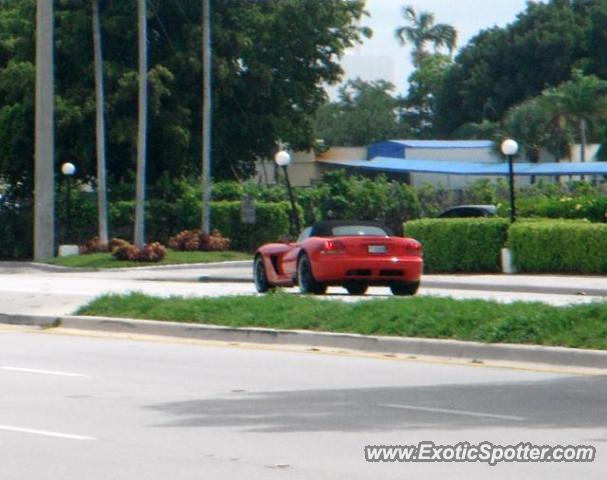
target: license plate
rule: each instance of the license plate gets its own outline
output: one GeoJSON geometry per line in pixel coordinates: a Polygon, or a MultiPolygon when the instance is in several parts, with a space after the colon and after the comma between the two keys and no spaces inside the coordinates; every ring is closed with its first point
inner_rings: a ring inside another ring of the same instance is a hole
{"type": "Polygon", "coordinates": [[[386,253],[387,250],[387,246],[383,245],[369,245],[368,248],[368,252],[374,254],[386,253]]]}

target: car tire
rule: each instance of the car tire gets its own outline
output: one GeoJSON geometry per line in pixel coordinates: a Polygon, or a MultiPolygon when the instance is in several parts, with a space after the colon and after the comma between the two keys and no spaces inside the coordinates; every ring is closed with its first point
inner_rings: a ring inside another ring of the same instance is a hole
{"type": "Polygon", "coordinates": [[[317,295],[324,294],[327,289],[326,285],[317,281],[314,277],[311,262],[307,254],[304,253],[300,256],[297,267],[297,278],[300,290],[303,294],[313,294],[317,295]]]}
{"type": "Polygon", "coordinates": [[[253,274],[256,291],[260,293],[264,293],[274,288],[268,281],[264,261],[262,255],[257,255],[254,261],[253,274]]]}
{"type": "Polygon", "coordinates": [[[416,294],[419,288],[420,282],[418,281],[416,282],[403,282],[393,283],[390,287],[391,291],[394,295],[401,296],[411,296],[416,294]]]}
{"type": "Polygon", "coordinates": [[[368,284],[365,282],[355,281],[344,284],[344,288],[347,290],[350,295],[364,295],[368,288],[368,284]]]}

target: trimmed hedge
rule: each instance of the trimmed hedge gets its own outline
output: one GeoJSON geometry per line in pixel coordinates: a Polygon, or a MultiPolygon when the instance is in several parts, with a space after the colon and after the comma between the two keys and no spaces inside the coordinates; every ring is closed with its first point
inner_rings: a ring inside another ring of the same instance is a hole
{"type": "Polygon", "coordinates": [[[580,221],[546,221],[542,222],[517,222],[509,230],[509,245],[513,252],[514,262],[520,272],[539,272],[546,273],[550,272],[573,273],[607,273],[607,224],[596,224],[580,221]]]}
{"type": "Polygon", "coordinates": [[[500,249],[506,244],[509,220],[497,218],[491,219],[481,218],[463,219],[424,219],[407,222],[404,226],[405,235],[415,238],[422,243],[424,250],[425,271],[429,273],[482,272],[497,272],[501,270],[500,255],[500,249]]]}

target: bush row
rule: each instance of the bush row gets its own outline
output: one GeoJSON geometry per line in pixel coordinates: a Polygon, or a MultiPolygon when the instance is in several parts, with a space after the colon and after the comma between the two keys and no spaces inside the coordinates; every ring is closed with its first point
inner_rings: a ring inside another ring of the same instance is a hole
{"type": "MultiPolygon", "coordinates": [[[[212,226],[224,236],[231,239],[231,248],[237,250],[253,250],[261,244],[276,240],[289,232],[289,218],[291,207],[289,202],[267,203],[257,202],[256,207],[256,224],[242,224],[241,219],[241,201],[229,202],[212,202],[211,209],[212,226]]],[[[197,199],[190,202],[182,201],[171,203],[153,199],[146,205],[146,237],[150,242],[155,241],[167,244],[171,237],[184,230],[193,230],[200,227],[201,201],[197,199]]],[[[33,216],[31,207],[22,207],[18,209],[4,209],[0,211],[0,259],[32,258],[33,253],[33,216]]],[[[97,208],[94,198],[81,195],[74,204],[71,217],[70,236],[63,209],[58,211],[56,229],[57,243],[83,244],[97,235],[97,208]]],[[[127,239],[133,239],[135,212],[135,201],[121,201],[110,204],[109,217],[110,232],[112,236],[127,239]]],[[[304,214],[300,209],[300,219],[304,214]]]]}
{"type": "Polygon", "coordinates": [[[509,222],[504,219],[423,219],[409,222],[405,224],[405,234],[415,238],[422,243],[424,250],[425,271],[429,273],[450,272],[496,272],[500,270],[500,250],[506,242],[508,233],[509,222]]]}
{"type": "Polygon", "coordinates": [[[607,273],[607,225],[594,223],[570,221],[548,221],[544,222],[517,222],[509,230],[509,245],[512,250],[515,264],[520,271],[533,273],[544,272],[579,273],[607,273]]]}
{"type": "Polygon", "coordinates": [[[424,247],[425,272],[430,273],[483,272],[492,273],[501,271],[500,250],[506,246],[511,248],[515,265],[519,272],[540,273],[607,273],[607,225],[582,221],[527,219],[519,220],[512,227],[506,219],[426,219],[408,222],[405,226],[405,234],[419,240],[424,247]]]}

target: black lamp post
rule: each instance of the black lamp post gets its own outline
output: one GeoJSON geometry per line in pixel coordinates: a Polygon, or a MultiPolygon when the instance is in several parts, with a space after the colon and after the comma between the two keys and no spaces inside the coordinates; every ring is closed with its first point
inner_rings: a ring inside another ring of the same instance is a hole
{"type": "Polygon", "coordinates": [[[298,213],[296,207],[294,194],[290,183],[287,168],[291,161],[291,157],[289,153],[281,149],[275,156],[274,160],[277,165],[283,168],[287,188],[291,205],[291,233],[296,236],[301,230],[298,213]]]}
{"type": "Polygon", "coordinates": [[[67,213],[66,217],[66,237],[65,241],[69,243],[72,240],[71,229],[71,180],[77,168],[71,163],[67,162],[62,165],[61,170],[63,174],[67,177],[67,188],[66,209],[67,213]]]}
{"type": "Polygon", "coordinates": [[[510,219],[512,223],[516,221],[515,193],[514,188],[513,156],[518,152],[518,145],[516,141],[511,139],[507,139],[502,142],[501,146],[501,150],[503,154],[507,157],[508,161],[509,171],[509,180],[510,202],[510,219]]]}

